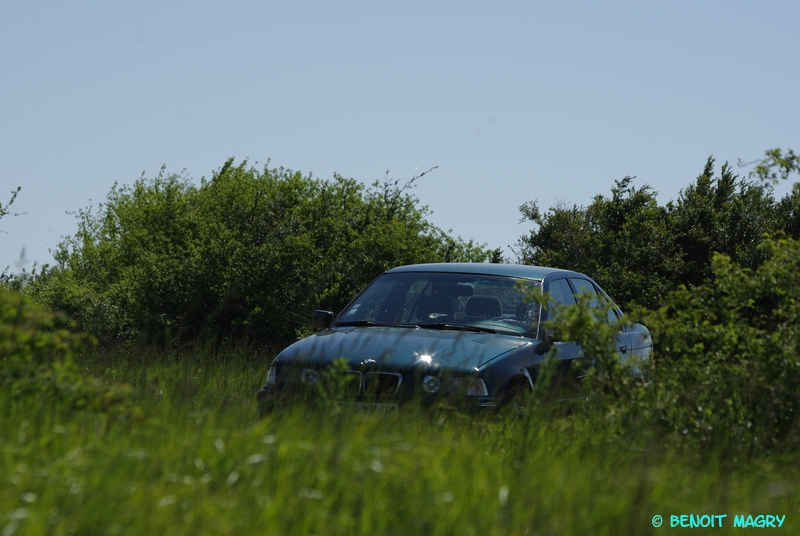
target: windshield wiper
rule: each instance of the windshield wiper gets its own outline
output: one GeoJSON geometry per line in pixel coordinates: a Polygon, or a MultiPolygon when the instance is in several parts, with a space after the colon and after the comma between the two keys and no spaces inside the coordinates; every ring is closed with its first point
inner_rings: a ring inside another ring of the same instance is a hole
{"type": "Polygon", "coordinates": [[[353,326],[360,327],[367,326],[390,327],[394,327],[394,324],[385,323],[368,320],[359,320],[355,321],[343,321],[335,323],[334,326],[340,327],[345,326],[353,326]]]}
{"type": "Polygon", "coordinates": [[[494,329],[483,327],[464,324],[440,323],[427,323],[425,324],[417,324],[418,327],[432,329],[446,329],[467,331],[491,333],[493,334],[498,333],[494,329]]]}

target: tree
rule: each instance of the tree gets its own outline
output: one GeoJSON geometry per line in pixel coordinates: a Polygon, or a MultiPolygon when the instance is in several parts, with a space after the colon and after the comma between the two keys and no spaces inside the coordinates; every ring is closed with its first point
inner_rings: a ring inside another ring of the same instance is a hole
{"type": "MultiPolygon", "coordinates": [[[[16,199],[18,194],[21,190],[21,186],[16,189],[11,191],[11,199],[4,205],[0,202],[0,219],[7,215],[18,216],[26,213],[11,213],[8,208],[13,204],[16,199]]],[[[15,277],[8,272],[9,268],[5,267],[0,274],[0,284],[3,287],[9,287],[14,278],[15,277]]],[[[20,263],[24,262],[24,254],[25,256],[24,247],[20,257],[20,263]]]]}
{"type": "Polygon", "coordinates": [[[558,205],[542,215],[534,201],[520,207],[524,221],[533,221],[539,227],[519,241],[521,262],[569,269],[589,274],[620,303],[635,302],[655,305],[669,286],[669,274],[675,267],[676,260],[670,257],[671,239],[667,229],[667,210],[658,206],[655,192],[647,185],[637,188],[632,185],[633,177],[626,177],[620,181],[616,181],[609,199],[598,194],[589,207],[558,205]]]}
{"type": "Polygon", "coordinates": [[[782,442],[790,449],[796,449],[800,438],[800,423],[798,419],[800,380],[800,242],[790,239],[770,239],[759,244],[764,261],[754,270],[739,265],[726,255],[714,254],[711,277],[701,285],[690,289],[684,286],[670,292],[663,306],[656,311],[636,311],[654,335],[657,364],[657,375],[647,408],[674,437],[709,445],[713,439],[727,438],[728,444],[716,442],[717,448],[770,449],[782,442]]]}
{"type": "MultiPolygon", "coordinates": [[[[791,173],[800,173],[800,154],[796,154],[791,148],[785,154],[780,148],[765,150],[765,157],[761,160],[756,162],[756,166],[750,173],[750,178],[758,178],[762,183],[776,185],[779,180],[787,180],[791,173]]],[[[740,158],[739,166],[744,167],[750,164],[742,162],[740,158]]]]}
{"type": "Polygon", "coordinates": [[[681,191],[677,201],[660,206],[650,186],[634,187],[632,176],[616,181],[609,198],[598,194],[588,207],[567,207],[562,203],[542,214],[534,200],[519,207],[524,221],[531,221],[538,226],[519,242],[521,263],[552,266],[584,272],[592,276],[619,302],[655,307],[662,302],[668,291],[682,285],[699,285],[711,276],[711,262],[715,252],[723,253],[744,267],[754,269],[764,261],[763,250],[758,248],[766,233],[787,232],[796,237],[800,231],[799,190],[777,203],[773,197],[771,187],[735,175],[727,163],[721,167],[719,176],[714,175],[714,157],[709,157],[702,172],[693,183],[681,191]]]}
{"type": "Polygon", "coordinates": [[[444,261],[484,261],[493,254],[482,247],[452,236],[426,221],[427,210],[409,191],[422,174],[406,182],[388,178],[369,187],[337,175],[327,181],[282,168],[256,168],[229,160],[209,179],[196,186],[183,174],[166,174],[164,168],[154,180],[142,177],[131,186],[114,186],[99,208],[78,211],[78,232],[58,246],[55,256],[58,265],[42,270],[30,290],[42,301],[79,319],[80,325],[104,341],[135,340],[169,345],[201,341],[250,341],[279,344],[307,332],[312,311],[318,307],[339,311],[366,284],[386,269],[403,264],[444,261]]]}
{"type": "Polygon", "coordinates": [[[680,271],[674,274],[673,284],[698,285],[711,276],[711,260],[715,252],[725,254],[735,262],[752,269],[756,268],[763,260],[763,254],[758,247],[767,233],[783,229],[786,222],[782,221],[770,187],[741,178],[733,173],[731,168],[726,162],[721,168],[719,176],[715,178],[713,157],[709,157],[703,170],[694,183],[681,191],[677,202],[669,206],[669,231],[675,242],[676,254],[682,259],[683,265],[680,271]]]}
{"type": "MultiPolygon", "coordinates": [[[[8,209],[15,201],[18,194],[21,190],[21,187],[17,187],[17,189],[11,191],[11,197],[9,201],[4,205],[0,202],[0,219],[10,213],[8,209]]],[[[15,216],[19,214],[17,214],[11,214],[15,216]]]]}

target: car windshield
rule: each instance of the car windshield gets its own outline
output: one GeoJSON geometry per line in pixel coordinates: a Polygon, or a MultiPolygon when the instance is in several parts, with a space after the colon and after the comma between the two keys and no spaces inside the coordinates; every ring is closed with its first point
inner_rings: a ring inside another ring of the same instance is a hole
{"type": "Polygon", "coordinates": [[[335,325],[387,326],[413,326],[498,333],[535,337],[538,325],[540,308],[537,304],[525,302],[524,290],[539,289],[539,281],[510,277],[470,274],[426,272],[385,273],[368,286],[337,318],[335,325]]]}

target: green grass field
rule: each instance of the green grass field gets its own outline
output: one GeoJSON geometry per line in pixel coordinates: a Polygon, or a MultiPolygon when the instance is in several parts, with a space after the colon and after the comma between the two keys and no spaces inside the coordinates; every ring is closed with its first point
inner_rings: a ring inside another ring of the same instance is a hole
{"type": "Polygon", "coordinates": [[[130,384],[133,390],[123,408],[111,413],[66,410],[45,400],[13,400],[11,392],[0,395],[0,529],[4,536],[15,534],[520,534],[655,534],[687,529],[670,528],[671,514],[724,515],[722,528],[695,529],[720,534],[760,531],[732,527],[735,514],[785,516],[780,534],[800,534],[799,458],[737,460],[698,457],[648,441],[644,430],[640,436],[611,439],[577,407],[568,412],[556,404],[533,409],[525,417],[506,419],[442,409],[426,411],[404,406],[397,417],[384,418],[355,415],[324,406],[298,405],[281,410],[260,421],[256,417],[255,392],[264,379],[268,359],[239,355],[201,359],[120,351],[113,356],[98,354],[82,357],[81,369],[106,380],[130,384]],[[661,514],[665,524],[654,529],[651,518],[661,514]]]}

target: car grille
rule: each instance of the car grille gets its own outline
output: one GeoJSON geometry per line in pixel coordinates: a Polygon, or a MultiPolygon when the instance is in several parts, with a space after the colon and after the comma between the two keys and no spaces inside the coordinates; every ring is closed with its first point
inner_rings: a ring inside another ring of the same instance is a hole
{"type": "Polygon", "coordinates": [[[357,371],[348,370],[346,371],[332,371],[328,384],[329,389],[333,391],[337,386],[341,386],[345,393],[360,393],[361,381],[362,377],[361,372],[357,371]]]}
{"type": "Polygon", "coordinates": [[[396,373],[374,372],[370,372],[366,374],[364,382],[365,393],[369,395],[378,396],[392,396],[398,394],[402,380],[402,376],[396,373]]]}

